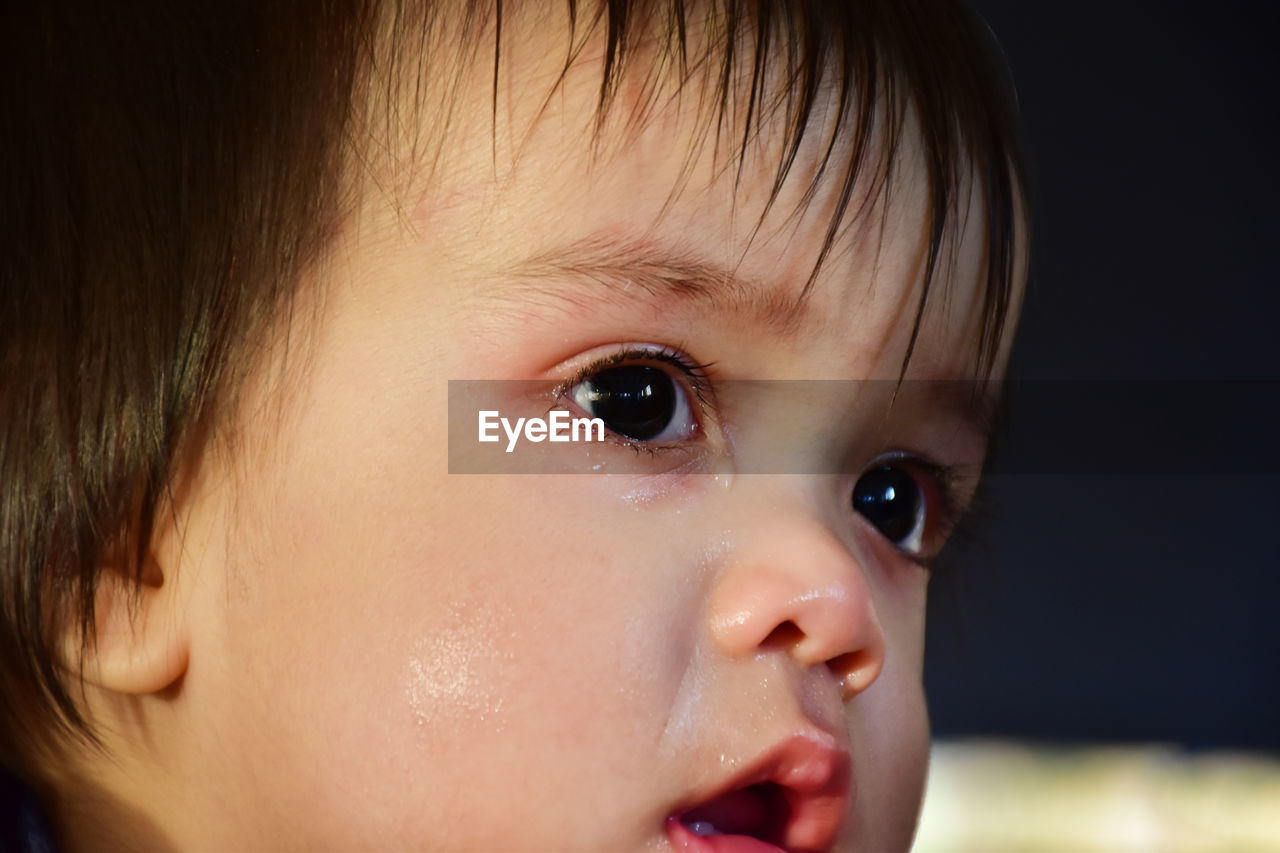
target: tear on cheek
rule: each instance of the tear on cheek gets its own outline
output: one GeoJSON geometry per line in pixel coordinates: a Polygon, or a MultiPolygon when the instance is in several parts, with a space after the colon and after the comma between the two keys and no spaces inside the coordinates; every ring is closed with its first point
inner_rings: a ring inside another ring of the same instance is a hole
{"type": "Polygon", "coordinates": [[[512,614],[509,608],[476,602],[458,602],[451,605],[447,616],[435,630],[414,642],[402,673],[403,692],[414,726],[421,731],[420,742],[433,748],[447,746],[449,741],[464,741],[471,737],[467,730],[480,727],[490,732],[502,730],[506,703],[506,675],[515,664],[510,645],[512,614]]]}

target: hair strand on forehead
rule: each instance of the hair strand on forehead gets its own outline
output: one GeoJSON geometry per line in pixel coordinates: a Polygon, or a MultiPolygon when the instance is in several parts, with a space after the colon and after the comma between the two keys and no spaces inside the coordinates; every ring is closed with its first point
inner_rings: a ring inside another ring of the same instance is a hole
{"type": "MultiPolygon", "coordinates": [[[[750,0],[657,3],[613,0],[600,6],[604,41],[596,136],[602,133],[625,75],[643,73],[631,67],[629,58],[643,38],[657,39],[650,74],[661,73],[661,56],[678,55],[681,61],[680,87],[706,87],[716,108],[708,129],[717,147],[731,134],[739,183],[753,142],[780,119],[784,134],[772,190],[760,219],[775,205],[811,134],[825,132],[800,208],[809,205],[834,172],[838,189],[826,236],[805,288],[811,288],[846,223],[859,220],[876,195],[885,192],[897,160],[902,157],[907,126],[919,135],[926,180],[928,234],[923,288],[901,369],[903,377],[912,358],[948,241],[955,243],[969,191],[977,191],[984,212],[985,266],[981,291],[981,327],[974,342],[979,375],[989,375],[999,351],[1010,305],[1017,251],[1026,244],[1025,224],[1017,222],[1015,197],[1026,185],[1012,92],[988,30],[958,2],[883,1],[778,3],[750,0]],[[654,7],[667,9],[665,30],[652,25],[654,7]],[[818,116],[830,104],[835,119],[824,123],[818,116]],[[860,181],[867,187],[863,203],[855,205],[860,181]]],[[[571,20],[577,20],[576,4],[570,2],[571,20]]]]}

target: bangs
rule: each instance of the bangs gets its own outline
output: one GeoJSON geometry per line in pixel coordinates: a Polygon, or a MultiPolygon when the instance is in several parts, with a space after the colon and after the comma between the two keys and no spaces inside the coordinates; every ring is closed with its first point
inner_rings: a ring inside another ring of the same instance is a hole
{"type": "Polygon", "coordinates": [[[621,0],[585,5],[567,0],[574,24],[585,16],[604,33],[604,65],[597,108],[600,125],[616,105],[625,74],[645,74],[644,97],[629,120],[640,120],[655,104],[660,78],[674,72],[682,90],[693,84],[713,108],[708,125],[718,152],[727,150],[740,175],[749,147],[761,136],[781,133],[781,150],[763,220],[799,161],[809,173],[801,205],[809,204],[826,181],[836,186],[836,199],[822,246],[804,290],[810,290],[844,226],[885,189],[911,133],[912,156],[923,157],[928,241],[922,290],[901,370],[905,376],[946,246],[957,242],[970,192],[976,189],[983,214],[984,268],[980,274],[981,321],[975,346],[979,375],[989,377],[1000,349],[1013,300],[1017,240],[1022,239],[1015,195],[1026,187],[1011,87],[993,52],[994,39],[961,3],[893,0],[774,2],[767,0],[713,0],[709,2],[621,0]],[[816,158],[800,156],[806,144],[819,152],[816,158]]]}
{"type": "MultiPolygon", "coordinates": [[[[834,188],[834,203],[822,246],[803,290],[809,291],[843,230],[889,187],[889,178],[904,156],[922,159],[925,180],[927,244],[921,293],[900,373],[905,377],[948,245],[955,249],[973,193],[984,216],[979,324],[974,351],[979,376],[989,378],[999,355],[1014,298],[1016,257],[1027,249],[1026,223],[1018,220],[1026,185],[1013,92],[989,30],[963,4],[946,0],[806,0],[802,3],[753,0],[567,0],[556,12],[567,19],[569,35],[562,65],[543,106],[551,103],[571,69],[588,53],[601,59],[594,141],[597,154],[615,121],[634,131],[671,96],[697,100],[702,136],[740,180],[750,149],[765,137],[779,153],[761,223],[790,178],[807,171],[798,214],[813,201],[824,184],[834,188]]],[[[443,117],[435,126],[444,129],[460,107],[463,78],[486,66],[492,71],[492,120],[496,140],[500,88],[508,72],[503,64],[504,38],[529,19],[546,20],[548,6],[497,0],[468,0],[459,23],[445,23],[439,6],[431,3],[412,24],[398,7],[391,47],[400,58],[417,57],[412,80],[417,110],[423,109],[424,81],[444,82],[445,98],[430,114],[443,117]],[[424,63],[423,45],[454,47],[453,61],[424,63]],[[423,44],[405,45],[405,31],[423,34],[423,44]]]]}

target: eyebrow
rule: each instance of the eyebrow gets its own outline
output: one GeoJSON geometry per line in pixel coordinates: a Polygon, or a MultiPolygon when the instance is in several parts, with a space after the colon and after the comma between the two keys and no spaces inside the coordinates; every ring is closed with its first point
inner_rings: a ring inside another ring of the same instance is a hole
{"type": "MultiPolygon", "coordinates": [[[[711,306],[747,317],[760,326],[792,338],[799,333],[808,314],[807,289],[789,297],[741,276],[736,270],[698,258],[693,252],[669,248],[656,242],[597,234],[523,259],[504,270],[503,280],[515,281],[554,298],[573,298],[564,283],[567,278],[593,282],[612,293],[626,293],[634,288],[651,297],[711,306]]],[[[878,382],[899,382],[899,387],[928,385],[929,409],[946,411],[989,445],[1005,411],[1005,382],[961,378],[915,380],[860,380],[878,382]]]]}
{"type": "Polygon", "coordinates": [[[620,240],[604,235],[595,235],[525,259],[505,271],[508,277],[557,296],[563,296],[556,284],[570,278],[593,282],[610,291],[623,294],[635,288],[647,296],[697,304],[713,305],[720,310],[749,317],[759,325],[787,336],[794,336],[803,326],[808,304],[804,293],[788,296],[742,276],[737,270],[696,257],[693,253],[638,239],[620,240]]]}

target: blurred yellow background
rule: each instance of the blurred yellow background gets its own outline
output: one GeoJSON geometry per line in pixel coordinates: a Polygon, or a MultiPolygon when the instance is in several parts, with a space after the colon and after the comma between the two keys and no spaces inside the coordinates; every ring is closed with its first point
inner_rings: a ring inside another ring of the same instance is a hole
{"type": "Polygon", "coordinates": [[[1194,752],[1163,745],[1080,747],[1048,746],[996,740],[936,741],[923,813],[914,853],[1035,853],[1045,851],[1280,851],[1280,757],[1248,753],[1194,752]]]}

